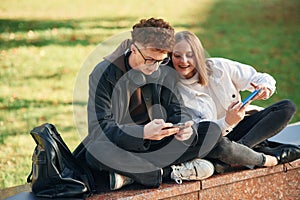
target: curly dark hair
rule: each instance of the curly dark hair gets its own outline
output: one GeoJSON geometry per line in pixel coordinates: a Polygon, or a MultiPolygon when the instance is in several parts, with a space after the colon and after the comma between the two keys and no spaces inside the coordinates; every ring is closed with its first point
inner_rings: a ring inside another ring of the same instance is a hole
{"type": "Polygon", "coordinates": [[[144,46],[150,46],[156,49],[157,50],[170,52],[172,50],[174,43],[175,39],[174,38],[174,28],[162,19],[159,19],[152,18],[148,19],[141,19],[139,23],[135,24],[131,33],[132,38],[132,42],[137,42],[144,46]]]}

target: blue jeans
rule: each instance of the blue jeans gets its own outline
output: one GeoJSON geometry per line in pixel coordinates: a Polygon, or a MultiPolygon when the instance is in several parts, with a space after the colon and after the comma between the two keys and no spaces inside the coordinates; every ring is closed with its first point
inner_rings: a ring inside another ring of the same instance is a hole
{"type": "Polygon", "coordinates": [[[246,165],[263,166],[265,161],[264,153],[255,152],[252,148],[256,145],[275,135],[285,128],[293,116],[296,111],[296,105],[292,101],[288,100],[282,100],[268,107],[261,111],[255,113],[244,118],[227,136],[222,138],[215,148],[209,153],[207,157],[210,158],[217,159],[225,163],[246,166],[246,165]]]}

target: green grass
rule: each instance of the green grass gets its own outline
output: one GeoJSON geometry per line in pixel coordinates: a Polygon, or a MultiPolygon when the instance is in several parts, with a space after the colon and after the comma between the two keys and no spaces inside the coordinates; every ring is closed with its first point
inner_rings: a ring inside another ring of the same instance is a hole
{"type": "MultiPolygon", "coordinates": [[[[145,1],[131,0],[121,3],[117,0],[106,1],[94,0],[83,1],[79,0],[70,1],[64,0],[39,1],[35,0],[20,1],[14,0],[2,0],[0,6],[0,150],[0,188],[8,187],[25,183],[26,178],[31,169],[31,155],[35,146],[34,142],[29,133],[32,128],[43,123],[48,122],[55,124],[72,151],[81,140],[73,118],[73,92],[77,76],[84,61],[96,47],[99,43],[114,36],[130,30],[132,25],[142,18],[155,17],[162,17],[171,23],[177,31],[187,29],[196,33],[202,41],[210,55],[229,58],[255,66],[258,70],[272,74],[277,80],[277,94],[267,101],[257,103],[264,106],[284,98],[291,98],[299,108],[300,102],[300,95],[297,94],[300,88],[300,83],[297,79],[300,69],[299,35],[300,31],[298,20],[300,4],[299,0],[247,0],[243,1],[235,0],[191,0],[174,2],[170,0],[162,1],[145,1]]],[[[298,111],[292,122],[300,121],[300,115],[298,111]]]]}
{"type": "MultiPolygon", "coordinates": [[[[300,45],[299,41],[300,29],[299,22],[300,12],[300,2],[296,0],[282,1],[277,0],[269,1],[253,1],[221,1],[215,6],[213,11],[207,21],[201,24],[204,31],[198,33],[204,44],[211,56],[218,56],[230,58],[245,63],[252,65],[258,70],[272,74],[277,81],[277,93],[270,100],[263,102],[258,102],[259,105],[266,106],[281,99],[288,98],[292,99],[299,108],[300,104],[300,95],[298,95],[300,88],[300,82],[297,77],[300,73],[300,51],[299,49],[300,45]],[[215,12],[223,8],[224,12],[215,12]]],[[[293,121],[299,121],[300,117],[300,113],[298,111],[293,121]]]]}

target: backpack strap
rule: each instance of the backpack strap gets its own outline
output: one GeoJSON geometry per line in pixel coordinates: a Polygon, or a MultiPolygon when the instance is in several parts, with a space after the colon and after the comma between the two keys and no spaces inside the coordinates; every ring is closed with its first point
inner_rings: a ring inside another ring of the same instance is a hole
{"type": "Polygon", "coordinates": [[[27,183],[31,183],[32,182],[32,178],[33,170],[32,168],[31,171],[29,175],[27,177],[27,181],[26,179],[27,183]]]}

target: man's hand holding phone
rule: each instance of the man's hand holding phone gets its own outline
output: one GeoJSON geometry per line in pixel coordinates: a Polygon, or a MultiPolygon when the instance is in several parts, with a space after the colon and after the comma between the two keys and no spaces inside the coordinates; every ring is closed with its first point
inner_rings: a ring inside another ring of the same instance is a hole
{"type": "Polygon", "coordinates": [[[192,125],[194,124],[193,121],[187,121],[186,123],[182,123],[174,124],[166,122],[162,119],[154,119],[154,120],[150,122],[144,126],[144,133],[143,137],[144,139],[155,140],[160,140],[171,135],[175,135],[174,136],[177,140],[182,141],[189,139],[193,133],[192,125]]]}
{"type": "Polygon", "coordinates": [[[185,123],[179,123],[175,124],[172,124],[172,126],[170,126],[162,128],[162,130],[173,128],[179,128],[179,130],[186,128],[185,127],[185,123]]]}
{"type": "Polygon", "coordinates": [[[173,136],[179,141],[183,141],[187,140],[192,136],[193,132],[192,125],[195,123],[192,121],[186,121],[188,122],[184,123],[183,122],[184,126],[181,126],[183,127],[178,130],[180,131],[173,136]]]}
{"type": "Polygon", "coordinates": [[[173,128],[165,129],[163,128],[170,127],[174,124],[170,123],[166,123],[163,119],[155,119],[153,120],[144,126],[144,128],[143,139],[154,140],[160,140],[171,135],[173,135],[177,133],[178,132],[178,128],[173,128]]]}

